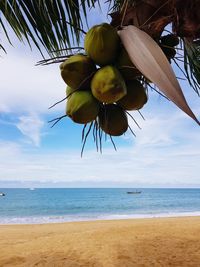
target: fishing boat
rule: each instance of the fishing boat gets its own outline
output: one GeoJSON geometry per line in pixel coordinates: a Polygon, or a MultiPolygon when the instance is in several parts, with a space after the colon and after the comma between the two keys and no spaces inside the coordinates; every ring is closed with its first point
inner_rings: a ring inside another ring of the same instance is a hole
{"type": "Polygon", "coordinates": [[[32,187],[33,188],[29,188],[29,190],[34,191],[36,189],[32,187]]]}
{"type": "Polygon", "coordinates": [[[143,191],[128,191],[127,194],[139,194],[143,191]]]}
{"type": "Polygon", "coordinates": [[[5,196],[5,193],[1,192],[0,191],[0,196],[5,196]]]}

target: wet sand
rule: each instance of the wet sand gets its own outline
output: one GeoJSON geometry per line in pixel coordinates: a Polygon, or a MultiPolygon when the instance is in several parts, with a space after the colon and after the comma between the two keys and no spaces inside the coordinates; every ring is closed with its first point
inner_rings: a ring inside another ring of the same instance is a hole
{"type": "Polygon", "coordinates": [[[150,267],[159,266],[196,267],[200,266],[200,217],[183,217],[179,218],[165,218],[145,219],[123,220],[104,221],[80,222],[53,224],[29,225],[0,225],[0,267],[6,267],[25,266],[29,267],[34,266],[63,267],[61,266],[72,267],[143,267],[141,266],[150,267]]]}

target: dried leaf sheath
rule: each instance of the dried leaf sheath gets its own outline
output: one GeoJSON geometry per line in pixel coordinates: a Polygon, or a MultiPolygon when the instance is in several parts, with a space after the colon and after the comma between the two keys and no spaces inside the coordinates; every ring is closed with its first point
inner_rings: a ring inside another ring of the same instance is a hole
{"type": "Polygon", "coordinates": [[[119,31],[119,35],[124,46],[128,53],[130,58],[135,66],[143,73],[143,75],[156,84],[161,91],[183,111],[192,118],[200,125],[200,123],[188,105],[186,101],[177,79],[166,57],[156,42],[147,34],[143,31],[134,26],[130,25],[119,31]]]}

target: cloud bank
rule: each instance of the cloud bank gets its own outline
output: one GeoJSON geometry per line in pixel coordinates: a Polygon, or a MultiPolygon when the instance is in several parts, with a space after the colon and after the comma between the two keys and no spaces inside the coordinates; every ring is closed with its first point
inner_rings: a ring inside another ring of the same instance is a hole
{"type": "MultiPolygon", "coordinates": [[[[150,186],[159,185],[164,187],[181,185],[186,184],[200,185],[199,175],[200,171],[200,150],[199,133],[193,129],[193,133],[187,128],[185,118],[180,119],[178,115],[169,121],[160,116],[155,119],[150,119],[144,123],[142,130],[138,130],[136,139],[128,135],[127,140],[129,146],[119,147],[117,152],[110,148],[103,149],[103,154],[99,154],[94,150],[86,150],[82,159],[80,156],[80,150],[58,149],[51,149],[46,150],[39,148],[33,148],[27,151],[23,145],[10,142],[1,142],[0,147],[0,154],[5,156],[1,159],[0,170],[0,180],[32,181],[50,184],[64,183],[69,185],[100,184],[116,186],[132,185],[152,187],[150,186]],[[164,132],[163,126],[168,125],[164,132]],[[180,130],[185,128],[185,131],[180,130]]],[[[27,135],[26,130],[23,130],[27,135]]]]}

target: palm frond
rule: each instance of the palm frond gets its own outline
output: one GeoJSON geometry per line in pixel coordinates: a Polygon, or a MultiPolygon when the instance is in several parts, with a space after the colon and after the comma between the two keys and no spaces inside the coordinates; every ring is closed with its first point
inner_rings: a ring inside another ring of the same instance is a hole
{"type": "MultiPolygon", "coordinates": [[[[58,55],[65,49],[73,44],[79,44],[81,35],[83,31],[83,25],[87,23],[88,10],[94,7],[97,2],[100,6],[99,0],[42,0],[38,1],[24,0],[11,0],[3,1],[0,1],[0,28],[5,34],[9,42],[12,43],[9,37],[8,30],[4,23],[8,23],[20,41],[25,40],[30,45],[35,44],[42,54],[42,46],[50,54],[58,55]]],[[[0,47],[3,47],[2,43],[0,47]]]]}
{"type": "Polygon", "coordinates": [[[197,94],[200,95],[200,44],[199,42],[195,42],[191,43],[186,40],[184,42],[184,67],[187,77],[188,80],[190,84],[197,94]]]}

